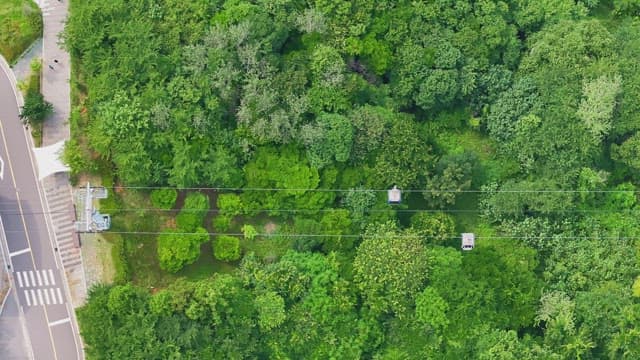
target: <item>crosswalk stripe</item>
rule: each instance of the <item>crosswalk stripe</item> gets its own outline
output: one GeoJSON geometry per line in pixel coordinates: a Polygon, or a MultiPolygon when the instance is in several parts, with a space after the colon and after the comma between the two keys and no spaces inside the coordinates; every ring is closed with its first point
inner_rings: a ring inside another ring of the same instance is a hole
{"type": "Polygon", "coordinates": [[[53,286],[57,285],[55,283],[55,279],[54,274],[52,270],[53,269],[49,269],[49,274],[51,278],[51,282],[53,286]]]}
{"type": "Polygon", "coordinates": [[[32,289],[30,290],[29,291],[33,300],[33,304],[36,305],[37,305],[37,299],[35,294],[35,290],[32,289]]]}
{"type": "Polygon", "coordinates": [[[53,304],[57,304],[57,302],[58,304],[57,299],[55,295],[55,292],[53,288],[50,288],[49,290],[51,294],[51,297],[53,304]]]}
{"type": "Polygon", "coordinates": [[[27,305],[27,306],[31,306],[31,302],[29,297],[28,290],[25,290],[24,293],[27,305]]]}
{"type": "Polygon", "coordinates": [[[39,271],[37,270],[35,271],[38,282],[38,286],[42,286],[42,279],[39,271]]]}
{"type": "Polygon", "coordinates": [[[60,288],[56,288],[57,293],[60,305],[61,304],[65,303],[64,302],[60,288]]]}
{"type": "Polygon", "coordinates": [[[49,286],[49,282],[47,274],[47,272],[48,271],[44,270],[43,269],[42,274],[45,286],[49,286]]]}
{"type": "Polygon", "coordinates": [[[48,289],[44,289],[44,295],[45,301],[47,305],[50,305],[50,301],[49,294],[47,290],[48,289]]]}
{"type": "Polygon", "coordinates": [[[30,285],[29,280],[27,274],[27,272],[21,272],[24,277],[25,284],[26,286],[24,287],[29,287],[30,285]]]}
{"type": "Polygon", "coordinates": [[[33,273],[30,269],[29,274],[31,281],[32,286],[36,286],[35,278],[33,273]]]}
{"type": "Polygon", "coordinates": [[[37,289],[38,297],[39,301],[41,305],[44,305],[41,289],[37,289]]]}
{"type": "Polygon", "coordinates": [[[23,287],[23,283],[22,279],[21,274],[20,272],[16,272],[16,279],[17,277],[19,287],[23,287]]]}

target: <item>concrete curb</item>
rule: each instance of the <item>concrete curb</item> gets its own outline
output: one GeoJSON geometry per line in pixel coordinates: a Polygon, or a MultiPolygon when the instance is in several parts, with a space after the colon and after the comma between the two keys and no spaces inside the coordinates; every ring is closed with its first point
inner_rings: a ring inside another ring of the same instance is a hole
{"type": "MultiPolygon", "coordinates": [[[[0,315],[3,312],[5,304],[11,293],[12,289],[12,281],[9,269],[8,270],[9,263],[7,262],[7,258],[5,254],[5,248],[6,238],[4,235],[4,230],[1,228],[2,240],[0,252],[2,256],[2,271],[0,272],[0,276],[4,276],[6,273],[6,277],[8,285],[6,293],[0,305],[0,315]]],[[[0,219],[0,226],[2,226],[2,223],[0,219]]]]}
{"type": "Polygon", "coordinates": [[[7,75],[12,86],[15,94],[18,105],[20,107],[24,106],[24,100],[22,94],[19,90],[17,86],[17,81],[13,72],[10,66],[4,57],[0,54],[0,66],[4,71],[7,75]]]}

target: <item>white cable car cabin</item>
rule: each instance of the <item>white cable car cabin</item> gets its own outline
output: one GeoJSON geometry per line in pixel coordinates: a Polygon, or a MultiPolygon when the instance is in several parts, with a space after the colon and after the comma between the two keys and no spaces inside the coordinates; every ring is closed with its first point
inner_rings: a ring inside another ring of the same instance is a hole
{"type": "Polygon", "coordinates": [[[397,188],[394,184],[393,188],[388,190],[388,204],[400,204],[401,202],[401,190],[397,188]]]}
{"type": "Polygon", "coordinates": [[[473,249],[475,245],[475,237],[474,233],[462,233],[462,242],[461,247],[463,251],[468,251],[473,249]]]}

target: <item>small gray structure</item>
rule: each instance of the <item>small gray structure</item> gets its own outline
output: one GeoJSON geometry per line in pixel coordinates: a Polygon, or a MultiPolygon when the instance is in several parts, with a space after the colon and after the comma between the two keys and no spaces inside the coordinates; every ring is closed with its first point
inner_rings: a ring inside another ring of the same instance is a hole
{"type": "Polygon", "coordinates": [[[401,190],[397,188],[394,184],[393,188],[388,190],[388,203],[391,204],[400,204],[401,202],[401,190]]]}
{"type": "Polygon", "coordinates": [[[463,251],[468,251],[473,249],[475,245],[475,237],[474,233],[462,233],[462,243],[461,247],[463,251]]]}
{"type": "Polygon", "coordinates": [[[76,203],[82,206],[82,211],[79,212],[79,220],[75,222],[76,232],[98,232],[107,230],[110,228],[111,220],[109,215],[100,213],[95,207],[93,201],[95,199],[104,199],[108,197],[108,191],[103,187],[98,187],[92,188],[88,182],[85,189],[79,189],[76,194],[76,203]]]}

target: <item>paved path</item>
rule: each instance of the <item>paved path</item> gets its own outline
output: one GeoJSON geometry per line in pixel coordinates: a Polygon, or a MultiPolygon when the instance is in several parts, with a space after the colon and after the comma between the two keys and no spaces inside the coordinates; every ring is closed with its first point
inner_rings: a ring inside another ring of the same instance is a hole
{"type": "Polygon", "coordinates": [[[52,229],[45,209],[44,194],[38,183],[31,150],[33,142],[18,117],[18,106],[20,102],[13,75],[2,59],[0,66],[0,157],[5,161],[5,168],[0,179],[0,230],[0,244],[9,255],[7,260],[10,264],[12,273],[12,286],[17,295],[19,312],[24,318],[27,336],[35,359],[73,360],[83,358],[82,347],[75,319],[75,313],[70,303],[70,297],[60,262],[54,250],[52,229]]]}
{"type": "MultiPolygon", "coordinates": [[[[67,16],[68,8],[67,1],[47,0],[38,0],[37,4],[41,7],[43,15],[43,69],[41,87],[41,91],[45,99],[54,105],[54,113],[44,122],[43,135],[43,146],[50,145],[70,138],[70,128],[68,122],[70,111],[70,59],[68,53],[58,46],[59,34],[64,28],[64,22],[67,16]]],[[[81,251],[73,230],[75,219],[72,200],[72,191],[67,173],[59,173],[48,177],[43,180],[46,197],[51,214],[57,244],[71,291],[73,307],[81,306],[86,298],[86,284],[81,251]]]]}
{"type": "Polygon", "coordinates": [[[16,78],[19,82],[22,81],[28,80],[31,73],[30,65],[32,60],[36,58],[41,58],[42,52],[42,38],[39,38],[34,42],[28,50],[18,60],[12,67],[14,73],[16,78]]]}

